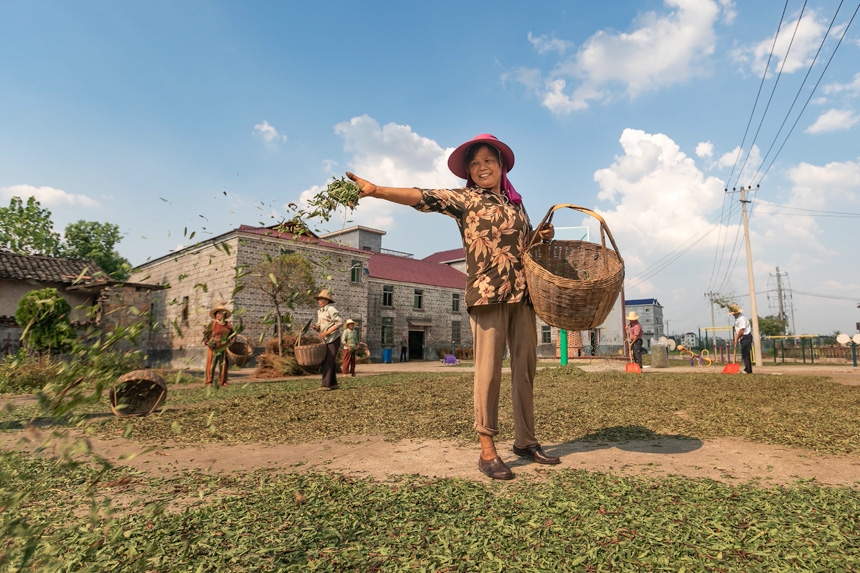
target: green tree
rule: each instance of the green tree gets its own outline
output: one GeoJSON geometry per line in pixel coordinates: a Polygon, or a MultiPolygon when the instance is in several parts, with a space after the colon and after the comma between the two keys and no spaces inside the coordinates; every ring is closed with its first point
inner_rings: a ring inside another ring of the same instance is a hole
{"type": "Polygon", "coordinates": [[[291,253],[273,258],[267,257],[254,268],[249,281],[250,285],[261,291],[268,302],[274,306],[279,356],[283,356],[283,322],[291,326],[292,310],[298,305],[306,305],[313,302],[316,291],[314,276],[314,264],[300,253],[291,253]]]}
{"type": "Polygon", "coordinates": [[[33,254],[54,255],[58,254],[61,243],[59,234],[53,231],[53,224],[50,210],[42,208],[37,200],[31,195],[25,205],[20,197],[12,197],[9,207],[0,207],[0,248],[22,254],[33,254]]]}
{"type": "Polygon", "coordinates": [[[66,300],[59,296],[57,290],[53,288],[48,288],[29,292],[20,300],[15,315],[16,322],[20,328],[24,329],[23,338],[25,345],[41,353],[46,352],[55,352],[65,350],[75,335],[70,323],[69,316],[72,307],[66,300]]]}
{"type": "Polygon", "coordinates": [[[764,336],[780,336],[785,334],[786,328],[786,321],[772,315],[758,318],[760,334],[764,336]]]}
{"type": "Polygon", "coordinates": [[[122,239],[118,226],[110,223],[79,220],[78,222],[69,224],[64,231],[65,241],[60,250],[62,256],[92,260],[97,264],[112,278],[119,280],[124,280],[128,278],[131,266],[128,260],[119,255],[114,247],[122,239]]]}

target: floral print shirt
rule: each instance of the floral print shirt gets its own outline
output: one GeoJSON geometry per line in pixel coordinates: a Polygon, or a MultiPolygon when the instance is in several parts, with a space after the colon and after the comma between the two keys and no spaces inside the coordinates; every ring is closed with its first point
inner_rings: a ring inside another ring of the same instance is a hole
{"type": "Polygon", "coordinates": [[[412,207],[420,211],[443,213],[455,219],[461,232],[467,268],[467,284],[465,298],[467,307],[497,303],[512,303],[528,300],[526,280],[521,257],[527,246],[531,231],[531,226],[524,206],[511,203],[506,197],[477,187],[456,189],[421,189],[421,201],[412,207]]]}

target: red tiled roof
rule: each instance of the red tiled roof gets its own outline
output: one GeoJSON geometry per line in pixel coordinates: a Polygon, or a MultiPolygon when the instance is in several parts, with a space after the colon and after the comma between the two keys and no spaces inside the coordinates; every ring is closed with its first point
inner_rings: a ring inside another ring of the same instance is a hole
{"type": "Polygon", "coordinates": [[[370,259],[368,265],[371,278],[414,283],[433,286],[456,288],[465,290],[467,278],[465,274],[447,265],[391,255],[374,253],[370,259]]]}
{"type": "Polygon", "coordinates": [[[245,225],[241,225],[237,231],[244,233],[273,237],[290,241],[294,240],[303,243],[316,244],[322,246],[367,254],[368,251],[320,239],[312,233],[308,235],[298,235],[288,232],[279,232],[270,227],[254,227],[245,225]]]}
{"type": "Polygon", "coordinates": [[[94,262],[88,260],[42,255],[30,255],[15,253],[8,251],[0,251],[0,278],[3,278],[72,284],[80,277],[82,281],[91,279],[97,273],[103,277],[107,274],[94,262]],[[86,271],[85,276],[80,275],[86,271]]]}
{"type": "Polygon", "coordinates": [[[445,263],[453,261],[458,261],[465,260],[465,256],[463,248],[459,248],[435,253],[426,257],[422,260],[435,263],[445,263]]]}

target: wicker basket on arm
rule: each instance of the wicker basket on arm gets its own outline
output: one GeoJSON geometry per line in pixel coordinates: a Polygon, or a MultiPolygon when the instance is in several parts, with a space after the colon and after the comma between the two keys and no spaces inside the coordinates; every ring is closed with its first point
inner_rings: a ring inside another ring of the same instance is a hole
{"type": "Polygon", "coordinates": [[[294,353],[296,360],[299,365],[304,367],[317,366],[323,362],[326,352],[326,345],[321,343],[317,343],[305,345],[299,345],[302,337],[298,337],[296,345],[294,348],[294,353]]]}
{"type": "Polygon", "coordinates": [[[569,204],[560,204],[550,208],[540,225],[551,223],[554,212],[562,208],[569,208],[592,216],[600,222],[601,245],[583,241],[555,240],[548,242],[539,242],[539,233],[534,233],[523,257],[523,261],[528,289],[537,315],[548,325],[567,330],[587,330],[595,328],[605,321],[614,305],[623,285],[624,273],[624,264],[614,240],[603,218],[589,209],[569,204]],[[614,250],[606,248],[605,238],[607,234],[614,250]]]}

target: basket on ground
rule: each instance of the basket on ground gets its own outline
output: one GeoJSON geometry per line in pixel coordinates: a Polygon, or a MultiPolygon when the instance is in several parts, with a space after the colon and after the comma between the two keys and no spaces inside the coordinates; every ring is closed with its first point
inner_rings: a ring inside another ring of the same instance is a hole
{"type": "Polygon", "coordinates": [[[587,330],[595,328],[605,321],[614,305],[623,285],[624,273],[624,264],[614,240],[603,218],[589,209],[569,204],[560,204],[551,208],[540,224],[551,223],[554,211],[561,208],[568,208],[588,214],[600,221],[601,245],[583,241],[555,240],[548,242],[538,242],[539,237],[536,232],[523,257],[523,261],[529,292],[537,315],[548,325],[567,330],[587,330]],[[605,238],[607,234],[614,250],[606,248],[605,238]]]}
{"type": "Polygon", "coordinates": [[[156,372],[152,370],[136,370],[120,376],[110,391],[110,407],[114,414],[119,417],[145,416],[151,413],[165,401],[167,392],[167,387],[162,377],[156,372]]]}
{"type": "Polygon", "coordinates": [[[326,351],[326,345],[319,343],[299,346],[297,344],[294,348],[294,352],[297,363],[301,366],[316,366],[322,363],[325,357],[326,351]]]}
{"type": "Polygon", "coordinates": [[[227,348],[227,354],[231,361],[238,367],[244,367],[251,358],[253,354],[253,348],[244,336],[238,334],[227,348]]]}

